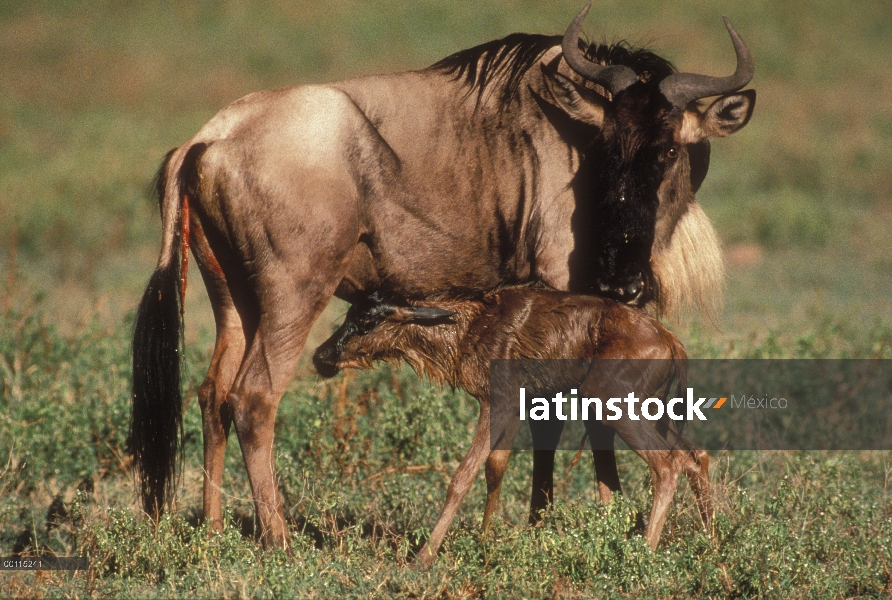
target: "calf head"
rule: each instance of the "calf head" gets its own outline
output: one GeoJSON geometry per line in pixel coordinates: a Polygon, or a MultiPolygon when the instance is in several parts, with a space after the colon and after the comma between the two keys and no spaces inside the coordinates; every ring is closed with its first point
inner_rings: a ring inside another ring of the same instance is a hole
{"type": "Polygon", "coordinates": [[[317,372],[324,377],[332,377],[344,368],[370,368],[373,361],[399,357],[402,348],[408,341],[404,335],[406,323],[435,324],[446,322],[457,313],[430,306],[413,306],[398,296],[375,291],[355,302],[347,312],[344,322],[315,352],[312,360],[317,372]]]}

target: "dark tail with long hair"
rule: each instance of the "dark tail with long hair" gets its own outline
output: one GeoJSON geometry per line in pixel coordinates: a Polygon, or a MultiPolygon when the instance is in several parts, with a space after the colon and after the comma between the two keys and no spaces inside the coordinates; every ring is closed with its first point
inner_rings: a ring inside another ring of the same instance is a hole
{"type": "Polygon", "coordinates": [[[170,164],[174,156],[173,150],[165,159],[155,179],[165,228],[175,227],[174,235],[165,235],[163,257],[150,280],[138,308],[133,339],[132,413],[129,444],[138,474],[141,499],[145,511],[157,521],[166,502],[173,497],[182,435],[182,403],[180,365],[180,351],[182,336],[182,320],[180,286],[180,247],[181,223],[179,181],[168,187],[169,174],[179,171],[170,164]]]}
{"type": "Polygon", "coordinates": [[[156,270],[149,283],[138,309],[133,341],[133,367],[132,412],[130,439],[131,449],[140,478],[140,492],[144,509],[156,519],[172,492],[182,434],[181,412],[182,400],[180,385],[180,359],[179,354],[182,325],[179,302],[179,266],[174,260],[165,268],[156,270]]]}

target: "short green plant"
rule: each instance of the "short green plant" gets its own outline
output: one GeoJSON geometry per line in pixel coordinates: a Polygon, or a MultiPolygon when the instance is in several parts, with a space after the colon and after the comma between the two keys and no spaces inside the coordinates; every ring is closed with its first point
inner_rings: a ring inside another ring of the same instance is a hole
{"type": "MultiPolygon", "coordinates": [[[[531,459],[529,453],[516,452],[504,484],[501,510],[487,539],[479,531],[485,488],[481,478],[463,508],[432,571],[418,574],[408,566],[437,516],[450,476],[470,442],[477,404],[462,392],[432,388],[406,369],[381,368],[321,382],[313,376],[297,378],[283,400],[277,423],[277,464],[293,537],[291,554],[261,548],[256,542],[250,494],[237,446],[230,449],[225,480],[226,525],[223,534],[211,536],[200,522],[201,421],[195,401],[186,410],[184,467],[178,503],[155,527],[138,509],[126,453],[128,327],[107,330],[94,323],[65,336],[36,316],[24,318],[9,314],[3,323],[0,351],[4,366],[0,447],[5,466],[0,472],[0,545],[2,553],[77,555],[89,557],[89,572],[4,575],[22,595],[37,588],[57,595],[172,596],[315,596],[375,597],[445,595],[527,596],[569,595],[683,597],[802,597],[883,596],[892,592],[892,497],[888,486],[892,467],[888,452],[712,452],[716,517],[712,537],[703,532],[690,491],[682,484],[657,553],[649,551],[637,531],[650,503],[649,475],[643,463],[629,451],[618,454],[625,494],[606,507],[597,500],[588,458],[571,469],[572,453],[558,453],[557,502],[537,529],[525,525],[531,459]]],[[[787,346],[772,338],[764,346],[741,349],[741,356],[769,355],[777,350],[807,354],[808,338],[787,346]]],[[[187,352],[185,380],[192,393],[200,380],[206,357],[187,352]]],[[[875,338],[844,339],[841,348],[871,353],[875,338]]]]}

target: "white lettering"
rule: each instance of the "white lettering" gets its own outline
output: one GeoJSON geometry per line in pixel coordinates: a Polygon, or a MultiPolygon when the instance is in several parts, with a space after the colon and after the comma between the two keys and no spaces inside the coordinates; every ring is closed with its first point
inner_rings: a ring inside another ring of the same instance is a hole
{"type": "Polygon", "coordinates": [[[533,420],[549,420],[549,402],[544,398],[533,398],[532,402],[534,406],[530,410],[530,418],[533,420]]]}
{"type": "Polygon", "coordinates": [[[563,411],[563,406],[567,401],[567,399],[563,397],[562,393],[558,392],[552,400],[555,405],[555,415],[558,420],[566,421],[567,417],[563,411]]]}
{"type": "Polygon", "coordinates": [[[525,392],[525,388],[521,387],[520,390],[520,396],[519,400],[520,410],[520,420],[522,421],[526,420],[526,411],[525,392]]]}
{"type": "Polygon", "coordinates": [[[613,416],[609,415],[605,418],[608,420],[614,421],[622,419],[622,409],[618,405],[622,400],[619,398],[610,398],[607,402],[607,407],[611,412],[613,416]]]}
{"type": "Polygon", "coordinates": [[[594,398],[582,398],[582,420],[586,422],[589,418],[589,405],[594,403],[596,406],[595,416],[596,420],[601,421],[603,417],[602,410],[602,401],[596,397],[594,398]]]}
{"type": "Polygon", "coordinates": [[[684,415],[679,415],[674,411],[674,407],[676,404],[680,404],[684,402],[684,398],[673,398],[668,404],[666,410],[669,417],[674,420],[679,421],[684,420],[684,415]]]}
{"type": "Polygon", "coordinates": [[[630,392],[625,400],[628,406],[628,415],[631,420],[640,420],[640,418],[635,412],[635,404],[640,400],[636,397],[635,397],[633,392],[630,392]]]}
{"type": "Polygon", "coordinates": [[[641,407],[641,413],[644,418],[648,420],[655,421],[661,419],[664,414],[664,407],[662,401],[656,398],[649,398],[644,400],[641,407]],[[655,415],[650,414],[647,408],[649,404],[656,405],[657,411],[655,415]]]}
{"type": "Polygon", "coordinates": [[[687,420],[691,422],[694,418],[694,414],[697,414],[699,420],[707,420],[706,418],[700,410],[700,407],[705,403],[707,399],[701,396],[696,403],[694,402],[693,389],[691,388],[687,388],[687,420]]]}

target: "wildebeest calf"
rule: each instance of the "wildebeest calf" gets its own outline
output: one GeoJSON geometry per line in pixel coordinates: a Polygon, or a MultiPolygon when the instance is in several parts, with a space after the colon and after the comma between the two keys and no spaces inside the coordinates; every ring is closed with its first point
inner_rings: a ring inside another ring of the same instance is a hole
{"type": "MultiPolygon", "coordinates": [[[[499,490],[510,450],[491,450],[490,359],[647,359],[658,372],[638,373],[637,389],[652,395],[685,368],[686,353],[677,338],[655,319],[645,313],[615,301],[533,287],[515,287],[492,292],[479,299],[438,299],[412,303],[375,294],[351,306],[343,325],[314,353],[314,364],[322,376],[332,376],[344,367],[370,368],[375,360],[394,361],[406,360],[416,371],[435,381],[461,387],[480,401],[480,413],[473,444],[451,480],[445,505],[429,539],[416,558],[421,566],[430,566],[450,524],[485,460],[488,492],[483,529],[497,505],[499,490]]],[[[590,439],[617,434],[648,463],[653,477],[653,503],[645,536],[651,548],[656,549],[680,472],[685,472],[697,498],[698,508],[708,530],[711,519],[707,456],[666,421],[631,420],[627,415],[618,421],[587,422],[590,439]]],[[[594,451],[601,498],[606,501],[619,486],[613,450],[594,451]]],[[[534,470],[534,486],[531,510],[534,517],[551,496],[552,452],[549,460],[539,461],[534,470]]],[[[604,381],[592,381],[592,372],[560,373],[556,370],[544,384],[553,390],[576,388],[603,390],[604,381]]]]}

